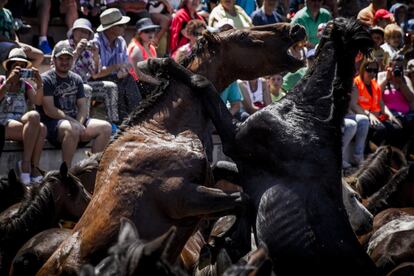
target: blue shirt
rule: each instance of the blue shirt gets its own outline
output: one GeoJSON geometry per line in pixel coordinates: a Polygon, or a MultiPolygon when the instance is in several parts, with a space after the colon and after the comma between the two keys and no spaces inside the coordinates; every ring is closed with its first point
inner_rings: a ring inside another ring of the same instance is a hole
{"type": "Polygon", "coordinates": [[[227,104],[227,102],[233,103],[236,102],[241,102],[242,100],[241,92],[238,83],[237,85],[237,81],[235,81],[227,87],[224,91],[220,93],[220,96],[224,103],[227,104]]]}
{"type": "Polygon", "coordinates": [[[263,8],[260,9],[255,11],[251,16],[253,25],[258,26],[270,24],[279,23],[283,21],[283,19],[281,15],[275,11],[273,11],[271,15],[266,15],[263,9],[263,8]]]}
{"type": "Polygon", "coordinates": [[[243,8],[245,12],[249,15],[256,9],[256,4],[255,0],[236,0],[236,5],[237,5],[243,8]]]}
{"type": "Polygon", "coordinates": [[[94,41],[99,48],[99,52],[100,56],[101,64],[102,67],[106,67],[117,64],[128,64],[127,45],[125,40],[122,36],[117,37],[114,43],[115,47],[111,49],[108,39],[103,32],[95,33],[94,41]]]}

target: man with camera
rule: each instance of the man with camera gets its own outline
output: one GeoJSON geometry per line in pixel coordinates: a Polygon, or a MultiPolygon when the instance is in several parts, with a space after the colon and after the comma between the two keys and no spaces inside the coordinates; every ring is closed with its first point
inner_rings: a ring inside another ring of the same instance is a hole
{"type": "Polygon", "coordinates": [[[111,126],[108,122],[101,120],[88,118],[88,110],[87,101],[85,97],[83,83],[80,76],[70,71],[72,67],[74,51],[70,46],[67,41],[60,41],[54,48],[52,55],[54,67],[42,75],[44,86],[44,95],[42,105],[39,109],[42,119],[48,130],[47,137],[50,143],[58,147],[62,147],[62,159],[70,167],[78,144],[85,144],[93,139],[92,148],[93,153],[102,151],[108,143],[111,133],[111,126]]]}

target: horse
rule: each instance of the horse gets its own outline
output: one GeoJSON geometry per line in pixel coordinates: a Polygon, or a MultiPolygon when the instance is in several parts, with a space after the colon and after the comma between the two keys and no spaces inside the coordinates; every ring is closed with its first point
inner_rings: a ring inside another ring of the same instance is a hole
{"type": "MultiPolygon", "coordinates": [[[[210,188],[214,183],[202,142],[208,128],[209,121],[203,110],[199,96],[192,91],[201,89],[205,86],[205,82],[200,82],[185,70],[168,60],[147,60],[148,71],[157,74],[162,84],[154,90],[123,124],[121,133],[106,147],[99,165],[94,192],[91,202],[84,214],[73,230],[73,235],[63,243],[40,270],[38,275],[52,275],[76,272],[83,263],[96,263],[115,240],[115,234],[119,226],[120,217],[130,218],[135,224],[142,239],[151,240],[166,232],[172,226],[176,227],[176,237],[169,249],[167,258],[171,263],[175,262],[187,240],[196,229],[200,219],[206,216],[220,216],[244,207],[246,199],[240,192],[229,194],[219,190],[210,188]],[[67,252],[63,260],[61,252],[67,252]]],[[[222,90],[238,78],[251,78],[283,71],[295,71],[303,65],[303,61],[295,59],[288,53],[288,49],[305,38],[306,34],[302,26],[286,24],[275,24],[266,26],[230,31],[214,34],[206,32],[196,45],[192,55],[186,62],[189,69],[193,72],[206,75],[218,90],[222,90]],[[247,61],[244,56],[250,57],[247,61]]]]}
{"type": "Polygon", "coordinates": [[[90,200],[90,195],[85,190],[77,178],[68,173],[68,168],[64,162],[58,171],[51,171],[46,174],[43,180],[39,185],[32,188],[20,205],[17,212],[12,216],[2,220],[0,224],[0,246],[1,264],[0,274],[8,273],[10,262],[19,248],[34,235],[44,230],[57,225],[60,219],[73,220],[79,219],[88,204],[90,200]]]}
{"type": "Polygon", "coordinates": [[[406,166],[407,166],[407,161],[404,154],[400,149],[390,146],[382,146],[377,148],[377,150],[366,159],[356,173],[346,178],[346,180],[360,195],[364,199],[372,195],[387,183],[397,171],[406,166]]]}
{"type": "Polygon", "coordinates": [[[355,234],[360,235],[370,231],[372,229],[373,217],[369,210],[362,205],[361,200],[358,194],[342,179],[342,195],[344,206],[348,215],[350,223],[355,234]]]}
{"type": "Polygon", "coordinates": [[[273,276],[275,275],[272,270],[273,265],[271,260],[268,255],[267,249],[264,247],[260,247],[254,251],[250,253],[244,258],[240,260],[237,264],[233,265],[224,272],[223,276],[241,276],[245,275],[254,276],[273,276]]]}
{"type": "Polygon", "coordinates": [[[77,177],[85,188],[90,194],[93,194],[95,184],[96,176],[98,169],[100,160],[102,156],[102,153],[96,153],[91,155],[87,158],[80,161],[70,168],[70,173],[77,177]]]}
{"type": "Polygon", "coordinates": [[[200,97],[221,138],[224,153],[234,160],[239,170],[243,191],[247,193],[255,206],[256,217],[255,230],[258,241],[266,245],[273,261],[276,274],[285,275],[313,274],[320,275],[343,275],[360,274],[375,275],[376,269],[369,257],[362,249],[349,223],[342,200],[341,187],[341,126],[348,107],[354,74],[354,59],[359,51],[367,54],[373,44],[368,32],[356,21],[341,19],[335,19],[325,30],[317,51],[315,63],[290,93],[280,101],[264,108],[255,113],[239,126],[233,125],[231,115],[212,89],[203,91],[200,97]]]}
{"type": "Polygon", "coordinates": [[[175,228],[173,227],[163,235],[150,242],[146,242],[140,239],[139,234],[133,222],[123,217],[122,219],[117,243],[109,249],[109,256],[104,259],[95,267],[86,264],[81,270],[79,275],[83,276],[108,275],[128,276],[137,275],[154,275],[165,276],[174,275],[178,276],[187,274],[177,267],[173,267],[165,260],[166,254],[166,249],[171,245],[171,241],[175,233],[175,228]]]}
{"type": "Polygon", "coordinates": [[[24,196],[26,190],[22,183],[18,181],[15,173],[13,169],[9,171],[7,179],[3,178],[0,179],[0,213],[13,204],[18,202],[22,200],[24,196]]]}
{"type": "Polygon", "coordinates": [[[395,208],[414,207],[414,164],[410,164],[410,165],[401,169],[393,176],[389,182],[378,191],[365,200],[364,204],[370,212],[374,215],[385,209],[393,207],[395,208]]]}

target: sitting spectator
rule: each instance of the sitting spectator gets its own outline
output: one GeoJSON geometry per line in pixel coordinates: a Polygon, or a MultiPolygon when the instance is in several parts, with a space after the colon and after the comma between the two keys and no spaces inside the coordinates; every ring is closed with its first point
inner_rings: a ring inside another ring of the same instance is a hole
{"type": "Polygon", "coordinates": [[[251,16],[253,25],[257,26],[271,24],[275,23],[279,23],[283,21],[283,17],[276,11],[276,7],[277,7],[279,1],[277,0],[264,0],[262,7],[254,12],[251,16]]]}
{"type": "Polygon", "coordinates": [[[44,54],[50,54],[52,51],[47,38],[49,21],[51,14],[55,14],[58,9],[58,14],[65,14],[65,22],[68,29],[72,28],[74,21],[78,18],[77,5],[76,0],[63,0],[59,1],[45,0],[37,0],[38,16],[40,20],[40,24],[39,37],[38,47],[42,50],[44,54]],[[55,5],[59,5],[58,7],[55,5]]]}
{"type": "Polygon", "coordinates": [[[241,7],[235,4],[235,0],[220,0],[220,4],[213,9],[209,17],[208,25],[211,27],[217,27],[218,22],[224,18],[231,19],[234,25],[233,27],[237,29],[241,28],[250,27],[252,26],[251,19],[241,7]]]}
{"type": "Polygon", "coordinates": [[[46,127],[40,121],[40,117],[38,111],[28,111],[28,107],[41,104],[43,95],[43,83],[37,68],[25,69],[31,67],[31,63],[27,58],[23,50],[19,48],[15,48],[10,51],[8,59],[3,62],[3,66],[6,71],[6,76],[0,76],[0,124],[5,127],[5,139],[23,141],[23,160],[18,161],[19,177],[21,182],[25,185],[30,185],[31,182],[39,182],[43,179],[38,168],[46,134],[46,127]],[[36,89],[31,86],[23,76],[31,72],[22,72],[25,70],[31,70],[36,85],[36,89]]]}
{"type": "Polygon", "coordinates": [[[12,48],[23,48],[25,54],[35,67],[39,67],[42,62],[44,57],[42,52],[38,49],[24,43],[20,42],[15,32],[14,25],[14,20],[12,15],[10,11],[3,7],[7,4],[8,0],[0,0],[0,52],[4,55],[1,59],[3,60],[7,58],[7,55],[12,48]]]}
{"type": "Polygon", "coordinates": [[[100,81],[94,80],[100,77],[100,61],[99,50],[91,40],[93,39],[94,35],[91,24],[87,19],[81,18],[75,21],[73,26],[68,33],[68,43],[74,50],[74,62],[72,67],[72,71],[80,75],[84,83],[85,94],[88,100],[87,106],[90,107],[90,100],[93,98],[103,98],[104,100],[108,119],[112,124],[113,131],[116,127],[115,124],[119,124],[118,109],[118,89],[116,83],[109,81],[100,81]]]}
{"type": "Polygon", "coordinates": [[[374,26],[378,26],[384,29],[387,25],[394,23],[393,15],[385,9],[380,9],[375,12],[375,14],[373,24],[374,26]]]}
{"type": "Polygon", "coordinates": [[[351,100],[351,110],[356,114],[364,114],[368,116],[370,124],[370,128],[372,136],[371,140],[376,144],[379,145],[385,142],[389,144],[393,144],[401,129],[401,122],[394,116],[383,102],[381,88],[375,79],[379,70],[379,66],[375,59],[369,58],[363,61],[360,68],[359,75],[354,80],[354,88],[352,92],[352,96],[354,100],[351,100]]]}
{"type": "Polygon", "coordinates": [[[248,118],[249,114],[245,112],[243,112],[241,108],[242,106],[242,101],[243,99],[241,93],[240,88],[236,80],[235,82],[231,83],[224,91],[220,93],[220,97],[223,101],[228,107],[229,108],[229,112],[238,120],[242,122],[248,118]]]}
{"type": "Polygon", "coordinates": [[[286,94],[287,93],[283,92],[281,88],[283,83],[283,76],[279,74],[275,74],[277,75],[270,76],[268,80],[268,86],[269,92],[271,96],[271,100],[272,102],[276,102],[283,98],[286,94]]]}
{"type": "Polygon", "coordinates": [[[387,25],[384,31],[385,35],[384,33],[385,42],[381,47],[383,50],[387,52],[391,59],[393,58],[395,54],[397,54],[398,51],[403,41],[403,33],[401,28],[396,24],[391,24],[387,25]]]}
{"type": "Polygon", "coordinates": [[[399,3],[395,3],[397,4],[392,5],[390,9],[390,12],[394,15],[395,23],[399,25],[401,28],[405,24],[408,18],[407,15],[408,10],[408,6],[405,4],[399,3]]]}
{"type": "Polygon", "coordinates": [[[111,125],[105,121],[86,117],[88,113],[87,99],[85,98],[83,82],[80,76],[70,71],[72,67],[74,51],[66,41],[60,41],[55,46],[52,55],[54,66],[55,67],[42,74],[44,86],[44,95],[42,105],[38,107],[42,118],[42,122],[47,126],[47,138],[50,143],[59,148],[62,147],[62,159],[70,167],[76,150],[79,144],[85,144],[93,139],[92,148],[93,153],[100,152],[104,149],[109,141],[111,133],[111,125]]]}
{"type": "Polygon", "coordinates": [[[178,10],[173,19],[170,28],[170,52],[172,56],[176,50],[180,47],[188,43],[190,41],[184,35],[183,37],[182,31],[191,20],[195,19],[204,20],[201,16],[197,14],[197,8],[200,4],[200,0],[183,0],[180,5],[178,10]]]}
{"type": "Polygon", "coordinates": [[[374,42],[374,47],[372,51],[372,54],[380,66],[380,71],[385,70],[385,69],[388,64],[390,59],[389,55],[381,46],[384,42],[384,31],[381,27],[375,26],[371,28],[370,29],[370,33],[371,37],[374,42]]]}
{"type": "Polygon", "coordinates": [[[128,47],[128,55],[129,61],[132,66],[129,71],[136,81],[138,81],[139,88],[141,93],[151,92],[151,85],[158,85],[159,81],[151,76],[142,72],[138,67],[138,62],[147,60],[149,58],[156,58],[157,56],[156,49],[152,44],[155,38],[156,32],[160,29],[160,25],[154,25],[150,18],[141,18],[136,24],[136,34],[132,39],[128,47]]]}
{"type": "Polygon", "coordinates": [[[136,82],[132,76],[127,72],[131,66],[128,60],[127,47],[125,39],[122,37],[125,31],[125,24],[129,22],[130,18],[121,14],[120,10],[115,8],[111,8],[104,11],[100,16],[101,25],[97,29],[98,33],[95,34],[94,43],[98,47],[101,60],[101,64],[102,68],[100,74],[101,80],[107,80],[115,82],[118,87],[118,111],[119,119],[122,120],[126,118],[138,105],[141,99],[141,95],[136,82]]]}
{"type": "Polygon", "coordinates": [[[174,60],[178,63],[184,59],[186,57],[190,56],[192,51],[192,47],[196,44],[198,38],[201,37],[203,32],[206,28],[204,21],[196,19],[190,21],[182,31],[182,35],[186,37],[189,41],[190,42],[182,46],[175,52],[173,56],[174,60]]]}
{"type": "Polygon", "coordinates": [[[271,99],[267,84],[266,79],[262,78],[257,78],[259,79],[255,79],[247,81],[239,81],[239,85],[243,98],[242,105],[245,111],[250,114],[250,115],[268,105],[271,103],[271,99]]]}
{"type": "Polygon", "coordinates": [[[358,14],[357,19],[367,26],[370,27],[374,26],[374,19],[376,11],[380,9],[386,9],[387,1],[385,0],[372,0],[372,3],[367,7],[361,10],[358,14]]]}
{"type": "Polygon", "coordinates": [[[322,8],[322,0],[305,0],[305,7],[298,11],[292,19],[292,24],[298,24],[303,25],[305,29],[307,34],[308,42],[308,48],[314,48],[318,44],[320,40],[317,36],[318,26],[322,23],[326,23],[332,19],[331,14],[326,9],[322,8]]]}

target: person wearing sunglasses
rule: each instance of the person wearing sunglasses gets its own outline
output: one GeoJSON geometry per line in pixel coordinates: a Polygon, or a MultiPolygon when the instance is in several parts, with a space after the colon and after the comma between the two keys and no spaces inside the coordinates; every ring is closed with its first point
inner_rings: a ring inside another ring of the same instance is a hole
{"type": "MultiPolygon", "coordinates": [[[[350,114],[363,115],[369,118],[369,132],[370,140],[377,145],[384,143],[393,144],[400,133],[401,127],[401,123],[391,112],[384,103],[381,88],[376,79],[379,69],[379,63],[372,57],[368,57],[363,60],[360,67],[359,74],[354,80],[354,87],[351,95],[350,110],[350,114]]],[[[359,141],[356,136],[355,154],[359,154],[363,153],[365,142],[363,144],[362,133],[359,141]]],[[[358,117],[362,119],[362,116],[355,116],[355,120],[358,122],[358,117]]],[[[354,116],[347,116],[348,117],[354,118],[354,116]]]]}
{"type": "Polygon", "coordinates": [[[191,55],[193,46],[197,43],[197,39],[201,37],[203,32],[206,28],[206,25],[204,21],[196,19],[194,19],[188,22],[188,23],[182,31],[182,35],[186,37],[189,41],[188,43],[182,46],[176,50],[172,56],[173,59],[178,63],[184,59],[184,58],[189,56],[191,55]]]}

